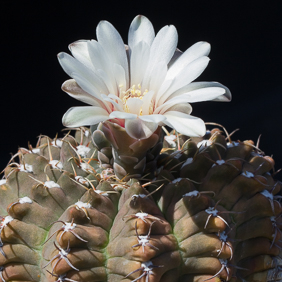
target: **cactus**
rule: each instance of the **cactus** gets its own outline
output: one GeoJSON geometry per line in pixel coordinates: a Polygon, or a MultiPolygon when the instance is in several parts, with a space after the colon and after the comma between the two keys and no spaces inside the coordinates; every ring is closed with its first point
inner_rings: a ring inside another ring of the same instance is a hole
{"type": "MultiPolygon", "coordinates": [[[[281,210],[280,202],[281,186],[271,175],[274,165],[273,159],[264,155],[251,141],[235,142],[220,133],[220,129],[214,129],[203,137],[204,142],[198,138],[179,137],[175,147],[164,140],[162,151],[155,159],[156,170],[147,173],[138,179],[131,178],[128,182],[118,178],[111,167],[104,168],[100,166],[99,153],[104,149],[93,144],[88,128],[78,128],[74,138],[69,133],[62,139],[51,139],[45,136],[40,137],[36,147],[27,149],[21,148],[5,170],[5,176],[1,181],[0,199],[1,213],[1,249],[0,260],[2,281],[206,281],[279,281],[281,260],[281,210]],[[20,161],[18,165],[14,160],[17,156],[20,161]]],[[[102,132],[98,128],[93,135],[102,132]]],[[[150,171],[151,161],[147,163],[150,171]]]]}
{"type": "Polygon", "coordinates": [[[222,84],[211,82],[191,82],[206,67],[209,45],[200,41],[182,54],[176,48],[175,40],[169,40],[177,35],[173,26],[163,28],[155,37],[150,22],[144,17],[138,15],[130,26],[129,47],[125,48],[119,35],[109,23],[103,21],[97,28],[98,42],[79,41],[70,46],[74,57],[61,53],[58,57],[64,70],[74,78],[63,83],[63,90],[79,100],[89,103],[90,107],[71,108],[63,117],[63,123],[70,128],[63,138],[40,136],[35,147],[20,148],[4,170],[4,175],[0,183],[0,277],[3,282],[14,281],[59,281],[89,282],[96,281],[163,281],[282,281],[281,240],[282,228],[281,183],[275,180],[274,160],[263,153],[253,141],[234,141],[226,129],[219,125],[210,131],[206,131],[204,122],[190,115],[192,108],[187,102],[210,100],[226,101],[231,99],[230,91],[222,84]],[[151,59],[145,64],[138,65],[146,74],[139,73],[133,63],[126,64],[128,56],[131,61],[146,62],[146,57],[151,59]],[[143,84],[136,88],[135,83],[139,78],[143,84]],[[164,125],[170,126],[174,129],[169,133],[164,125]],[[114,55],[110,49],[114,49],[118,55],[114,55]],[[131,84],[127,79],[130,71],[131,84]],[[112,69],[108,61],[113,60],[112,69]],[[98,68],[93,69],[94,60],[98,68]]]}

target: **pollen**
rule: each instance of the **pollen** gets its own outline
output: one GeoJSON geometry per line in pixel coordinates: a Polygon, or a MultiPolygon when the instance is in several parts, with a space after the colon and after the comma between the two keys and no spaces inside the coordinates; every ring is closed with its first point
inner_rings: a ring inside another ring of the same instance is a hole
{"type": "MultiPolygon", "coordinates": [[[[144,89],[146,90],[142,93],[141,86],[141,84],[138,84],[136,88],[136,85],[132,85],[127,91],[122,91],[122,97],[123,108],[125,112],[130,113],[130,110],[127,104],[128,100],[132,98],[137,98],[141,100],[143,100],[143,97],[148,93],[148,89],[144,89]]],[[[153,106],[151,102],[149,110],[149,114],[152,114],[153,112],[153,106]]],[[[140,109],[139,115],[142,115],[142,106],[140,109]]]]}

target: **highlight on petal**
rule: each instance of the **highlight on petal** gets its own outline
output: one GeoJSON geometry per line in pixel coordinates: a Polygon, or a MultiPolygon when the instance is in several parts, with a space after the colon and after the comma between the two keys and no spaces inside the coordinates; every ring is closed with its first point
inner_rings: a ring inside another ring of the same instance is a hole
{"type": "Polygon", "coordinates": [[[176,91],[186,85],[190,83],[198,77],[204,70],[207,66],[209,62],[209,58],[204,56],[197,59],[185,67],[177,77],[175,77],[171,85],[168,89],[162,96],[159,100],[158,102],[158,106],[164,102],[168,97],[170,94],[176,91]]]}
{"type": "MultiPolygon", "coordinates": [[[[181,96],[183,94],[188,94],[193,91],[195,90],[199,90],[202,89],[204,93],[206,89],[211,88],[222,88],[223,93],[217,97],[212,99],[212,97],[208,100],[214,101],[218,101],[227,102],[231,101],[231,97],[232,98],[230,90],[225,86],[217,82],[193,82],[183,87],[176,91],[167,98],[167,100],[169,100],[177,96],[181,96]]],[[[198,101],[204,101],[199,99],[198,101]]]]}
{"type": "Polygon", "coordinates": [[[109,119],[116,119],[114,118],[123,119],[134,119],[138,117],[136,116],[138,115],[129,113],[117,111],[114,111],[109,115],[109,119]]]}
{"type": "Polygon", "coordinates": [[[192,110],[192,106],[190,104],[186,103],[182,103],[178,104],[168,105],[167,107],[163,107],[159,113],[159,114],[163,115],[165,112],[172,111],[176,111],[181,112],[187,114],[191,114],[192,110]]]}
{"type": "Polygon", "coordinates": [[[116,64],[121,65],[125,72],[127,83],[129,79],[129,75],[128,62],[126,52],[123,41],[120,35],[117,31],[113,26],[112,24],[106,21],[101,21],[98,25],[96,30],[97,36],[98,41],[106,52],[112,62],[116,64]]]}
{"type": "Polygon", "coordinates": [[[230,90],[225,86],[220,83],[216,82],[194,82],[190,84],[190,89],[208,88],[209,87],[220,87],[224,89],[225,91],[225,93],[224,94],[217,97],[211,100],[212,101],[227,102],[231,101],[232,97],[230,90]]]}
{"type": "Polygon", "coordinates": [[[151,22],[145,16],[139,15],[138,14],[133,20],[130,26],[128,36],[128,44],[131,50],[132,49],[140,42],[143,42],[150,46],[155,38],[155,34],[153,26],[151,22]]]}
{"type": "Polygon", "coordinates": [[[141,107],[142,107],[143,101],[141,99],[137,98],[131,98],[127,100],[126,104],[129,110],[129,112],[134,114],[139,115],[141,107]]]}
{"type": "Polygon", "coordinates": [[[156,36],[151,46],[150,51],[149,63],[144,77],[145,85],[142,85],[142,90],[143,92],[146,88],[149,81],[152,74],[153,76],[153,70],[156,64],[157,64],[162,61],[163,61],[167,64],[168,64],[176,50],[178,39],[178,37],[176,29],[173,25],[169,26],[166,26],[161,29],[156,36]]]}
{"type": "Polygon", "coordinates": [[[150,115],[145,115],[139,116],[140,119],[144,121],[158,123],[163,122],[166,118],[165,116],[158,114],[154,114],[150,115]]]}
{"type": "Polygon", "coordinates": [[[206,128],[203,120],[199,118],[190,115],[175,111],[169,111],[164,114],[164,115],[167,119],[163,122],[167,125],[172,128],[173,128],[180,133],[191,137],[196,137],[203,136],[206,132],[206,128]]]}
{"type": "Polygon", "coordinates": [[[98,123],[109,119],[109,115],[107,111],[99,107],[83,106],[81,107],[73,107],[68,110],[64,115],[62,121],[63,121],[63,125],[69,127],[76,127],[93,125],[98,123]]]}
{"type": "Polygon", "coordinates": [[[83,78],[84,81],[88,81],[89,84],[92,84],[93,89],[97,89],[99,91],[103,93],[107,93],[108,90],[104,83],[101,80],[96,74],[84,65],[74,58],[66,53],[62,52],[58,54],[58,58],[59,62],[64,70],[69,76],[74,78],[74,74],[75,74],[80,77],[83,78]]]}
{"type": "Polygon", "coordinates": [[[156,130],[158,127],[158,123],[153,122],[149,122],[139,119],[141,118],[138,118],[134,119],[126,119],[125,122],[125,127],[126,131],[130,137],[137,139],[146,139],[150,137],[156,130]]]}
{"type": "Polygon", "coordinates": [[[209,43],[205,42],[198,42],[193,45],[189,48],[177,58],[174,63],[170,66],[168,71],[167,78],[173,78],[189,64],[195,60],[199,58],[204,56],[208,56],[211,48],[209,43]]]}
{"type": "Polygon", "coordinates": [[[69,49],[74,57],[83,64],[92,70],[94,70],[94,68],[89,55],[88,48],[87,46],[88,42],[87,40],[79,40],[69,45],[69,49]]]}
{"type": "Polygon", "coordinates": [[[149,61],[150,49],[149,45],[142,41],[141,41],[133,47],[132,48],[130,60],[131,81],[131,85],[136,85],[140,83],[143,79],[149,61]]]}
{"type": "Polygon", "coordinates": [[[112,110],[120,111],[124,111],[123,110],[122,106],[121,106],[119,101],[115,102],[117,101],[115,100],[109,96],[102,94],[101,95],[103,99],[103,101],[105,101],[110,102],[113,106],[111,110],[110,109],[110,113],[112,110]]]}
{"type": "Polygon", "coordinates": [[[81,88],[76,82],[74,79],[70,79],[70,80],[65,81],[62,86],[62,90],[72,97],[87,104],[104,108],[102,101],[101,101],[88,93],[81,88]]]}

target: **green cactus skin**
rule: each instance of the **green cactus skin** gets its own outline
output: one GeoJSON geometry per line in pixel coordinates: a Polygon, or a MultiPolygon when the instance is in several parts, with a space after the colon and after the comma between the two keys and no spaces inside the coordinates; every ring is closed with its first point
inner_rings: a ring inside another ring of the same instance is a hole
{"type": "Polygon", "coordinates": [[[160,155],[161,143],[153,141],[137,159],[118,158],[128,145],[115,147],[107,132],[100,125],[93,135],[94,145],[88,128],[76,129],[75,138],[68,134],[62,139],[51,139],[45,136],[40,137],[36,148],[20,149],[17,155],[20,160],[18,165],[14,160],[6,167],[0,188],[1,235],[0,248],[0,281],[26,282],[73,281],[87,282],[100,281],[178,282],[201,281],[282,281],[281,204],[281,184],[273,179],[274,163],[273,159],[264,155],[251,141],[226,142],[226,138],[216,129],[207,134],[201,144],[199,138],[189,139],[182,135],[175,148],[165,141],[160,155]],[[111,168],[118,164],[118,178],[111,168]],[[132,162],[139,163],[143,164],[133,168],[132,162]],[[129,175],[123,175],[124,171],[129,171],[129,175]],[[176,150],[179,145],[183,150],[176,150]]]}

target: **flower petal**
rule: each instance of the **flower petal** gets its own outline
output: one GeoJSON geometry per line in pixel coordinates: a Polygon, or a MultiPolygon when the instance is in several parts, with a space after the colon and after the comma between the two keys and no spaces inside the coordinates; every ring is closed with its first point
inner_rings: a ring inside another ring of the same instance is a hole
{"type": "Polygon", "coordinates": [[[175,53],[174,53],[172,58],[171,59],[168,64],[168,68],[170,68],[174,63],[183,53],[182,51],[177,48],[176,47],[175,53]]]}
{"type": "Polygon", "coordinates": [[[92,70],[96,69],[94,68],[90,58],[87,45],[88,41],[89,40],[79,40],[75,42],[74,42],[69,45],[69,49],[74,57],[83,64],[92,70]]]}
{"type": "Polygon", "coordinates": [[[119,102],[117,102],[113,99],[106,95],[102,94],[101,95],[103,99],[103,101],[106,101],[112,104],[113,105],[115,110],[118,111],[123,111],[123,109],[119,102]]]}
{"type": "Polygon", "coordinates": [[[138,117],[136,116],[138,115],[129,113],[117,111],[112,111],[114,112],[110,113],[109,118],[112,119],[116,118],[121,119],[134,119],[138,117]]]}
{"type": "Polygon", "coordinates": [[[194,82],[190,84],[190,89],[194,89],[207,87],[221,87],[225,89],[225,93],[212,100],[212,101],[227,102],[231,101],[232,97],[230,90],[225,86],[220,83],[216,82],[194,82]]]}
{"type": "Polygon", "coordinates": [[[107,87],[108,91],[108,93],[117,93],[116,81],[115,80],[113,77],[111,78],[108,73],[101,69],[98,69],[97,71],[97,75],[98,73],[100,80],[101,78],[103,82],[104,82],[107,87]]]}
{"type": "Polygon", "coordinates": [[[135,45],[132,49],[130,59],[130,78],[131,80],[130,85],[136,85],[141,84],[142,81],[148,64],[149,59],[150,49],[149,45],[142,41],[135,45]]]}
{"type": "Polygon", "coordinates": [[[167,72],[167,65],[164,61],[160,61],[160,62],[156,64],[153,70],[153,74],[150,80],[150,84],[149,89],[154,91],[157,92],[162,84],[166,76],[167,72]]]}
{"type": "Polygon", "coordinates": [[[172,25],[170,26],[166,26],[161,29],[156,36],[151,46],[150,51],[149,63],[146,71],[144,79],[142,83],[142,89],[143,93],[144,91],[148,86],[154,67],[158,62],[163,61],[167,64],[169,63],[175,52],[177,46],[178,38],[177,32],[176,28],[172,25]]]}
{"type": "Polygon", "coordinates": [[[207,66],[209,62],[210,58],[204,56],[195,60],[191,63],[185,67],[179,75],[175,77],[171,85],[168,89],[160,98],[157,105],[158,106],[164,102],[170,95],[171,94],[179,89],[184,86],[190,83],[198,77],[204,70],[207,66]]]}
{"type": "Polygon", "coordinates": [[[121,65],[125,72],[126,82],[126,88],[128,88],[129,78],[128,62],[125,48],[124,43],[120,35],[117,31],[112,24],[106,21],[101,21],[98,25],[96,30],[97,36],[98,41],[106,52],[112,62],[116,64],[121,65]]]}
{"type": "Polygon", "coordinates": [[[140,119],[144,121],[158,123],[163,121],[167,118],[162,115],[156,114],[152,114],[154,115],[145,115],[139,116],[140,119]]]}
{"type": "MultiPolygon", "coordinates": [[[[93,85],[92,81],[90,81],[83,76],[77,73],[73,73],[72,76],[80,87],[86,92],[88,93],[97,99],[98,99],[102,100],[101,95],[98,89],[93,85]]],[[[107,90],[106,94],[108,92],[107,90]]]]}
{"type": "Polygon", "coordinates": [[[141,41],[145,42],[146,43],[150,46],[152,43],[154,39],[155,35],[154,29],[152,23],[145,16],[139,15],[133,19],[129,29],[128,40],[128,44],[131,50],[141,41]]]}
{"type": "Polygon", "coordinates": [[[89,55],[91,59],[92,63],[101,77],[103,78],[103,80],[107,86],[109,92],[114,93],[118,90],[117,89],[114,75],[112,69],[113,64],[112,63],[109,58],[102,46],[96,41],[92,40],[87,42],[89,43],[87,44],[89,52],[89,55]]]}
{"type": "Polygon", "coordinates": [[[106,86],[102,80],[92,71],[80,62],[68,54],[63,52],[62,52],[58,54],[58,56],[59,62],[64,70],[70,77],[74,78],[73,75],[75,73],[85,80],[87,80],[94,86],[95,84],[95,89],[98,89],[99,92],[107,94],[108,90],[106,86]]]}
{"type": "Polygon", "coordinates": [[[177,131],[187,136],[193,137],[202,136],[205,134],[206,130],[204,122],[199,118],[179,112],[175,111],[169,111],[164,114],[164,115],[167,119],[163,122],[167,125],[173,128],[177,131]]]}
{"type": "Polygon", "coordinates": [[[177,96],[179,96],[186,93],[189,93],[195,90],[201,89],[205,89],[214,87],[221,88],[225,90],[221,96],[220,94],[217,98],[209,99],[213,101],[218,101],[227,102],[231,100],[231,93],[229,89],[225,86],[217,82],[193,82],[183,87],[176,91],[167,98],[167,100],[171,99],[177,96]]]}
{"type": "Polygon", "coordinates": [[[163,104],[164,105],[168,103],[169,104],[173,103],[173,104],[185,102],[191,103],[196,102],[210,101],[220,96],[225,93],[225,89],[220,87],[208,87],[206,88],[202,88],[185,93],[168,100],[168,101],[163,104]]]}
{"type": "Polygon", "coordinates": [[[177,74],[178,76],[179,72],[183,70],[185,66],[186,66],[196,59],[197,59],[203,56],[208,56],[211,48],[209,43],[205,42],[198,42],[189,48],[180,56],[178,58],[170,67],[167,74],[167,79],[169,79],[174,78],[177,74]]]}
{"type": "Polygon", "coordinates": [[[158,113],[162,115],[166,112],[171,111],[176,111],[181,112],[186,114],[190,114],[192,111],[192,106],[188,103],[182,103],[178,104],[174,104],[173,106],[169,105],[169,107],[165,107],[158,113]]]}
{"type": "Polygon", "coordinates": [[[141,99],[133,97],[134,98],[129,98],[126,102],[127,107],[128,105],[129,111],[130,113],[134,114],[139,115],[142,104],[143,106],[143,101],[141,99]]]}
{"type": "Polygon", "coordinates": [[[91,105],[94,106],[96,106],[104,108],[104,106],[103,102],[86,92],[78,85],[74,79],[70,79],[70,80],[65,81],[62,86],[62,90],[72,97],[78,100],[91,105]]]}
{"type": "Polygon", "coordinates": [[[150,108],[154,94],[154,91],[150,91],[146,93],[143,97],[142,102],[143,100],[142,110],[142,114],[144,115],[148,115],[150,112],[150,108]]]}
{"type": "Polygon", "coordinates": [[[62,120],[64,126],[71,127],[87,126],[96,124],[98,123],[109,119],[109,115],[107,111],[99,107],[83,106],[85,107],[73,107],[68,110],[64,115],[62,120]]]}
{"type": "Polygon", "coordinates": [[[125,127],[126,131],[130,137],[137,139],[146,139],[150,137],[155,131],[158,127],[158,124],[154,122],[150,122],[144,121],[139,118],[135,118],[137,119],[130,119],[132,120],[126,119],[125,122],[125,127]]]}
{"type": "MultiPolygon", "coordinates": [[[[125,69],[124,71],[123,67],[117,64],[114,64],[113,66],[113,70],[115,77],[116,83],[119,89],[118,95],[122,100],[123,94],[123,90],[124,92],[127,88],[126,87],[127,84],[126,79],[125,69]]],[[[116,94],[118,93],[113,93],[116,94]]]]}

